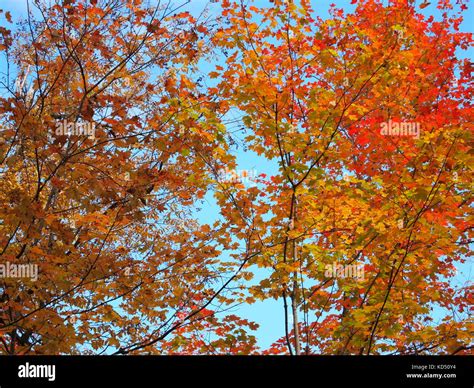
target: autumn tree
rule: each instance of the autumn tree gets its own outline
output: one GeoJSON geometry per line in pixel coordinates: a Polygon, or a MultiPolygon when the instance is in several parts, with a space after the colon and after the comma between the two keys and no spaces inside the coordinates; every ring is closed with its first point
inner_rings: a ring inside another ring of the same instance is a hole
{"type": "Polygon", "coordinates": [[[470,348],[472,285],[455,283],[456,267],[471,255],[469,245],[472,241],[472,107],[469,100],[472,95],[471,62],[457,58],[456,51],[467,48],[472,41],[470,34],[458,32],[464,3],[458,1],[456,13],[449,1],[439,1],[440,20],[424,16],[413,1],[355,1],[355,10],[349,13],[332,5],[327,20],[316,16],[309,1],[275,0],[267,7],[257,2],[226,1],[222,3],[228,26],[216,33],[214,41],[228,58],[212,75],[220,83],[216,89],[232,108],[241,112],[248,147],[262,157],[275,162],[278,172],[272,176],[261,175],[258,187],[237,186],[217,192],[219,202],[240,237],[252,235],[251,242],[260,253],[249,261],[249,267],[266,269],[269,275],[248,290],[242,301],[277,299],[282,301],[282,326],[287,334],[271,346],[265,353],[306,354],[384,354],[467,353],[470,348]],[[344,268],[357,264],[365,270],[362,277],[330,275],[326,271],[336,263],[344,268]],[[392,124],[413,123],[413,132],[388,131],[387,126],[392,124]]]}
{"type": "MultiPolygon", "coordinates": [[[[227,338],[232,345],[234,325],[228,320],[221,325],[213,307],[226,302],[217,298],[223,295],[236,267],[217,257],[233,243],[222,225],[200,225],[193,218],[197,208],[211,185],[217,171],[229,163],[219,102],[207,92],[195,66],[209,51],[209,37],[215,27],[215,21],[204,14],[193,16],[180,4],[161,2],[151,6],[141,1],[109,0],[59,0],[50,5],[37,1],[27,1],[27,16],[14,25],[9,12],[2,13],[4,23],[0,30],[0,50],[3,55],[0,106],[0,264],[38,266],[38,279],[7,277],[0,279],[0,352],[8,354],[115,353],[176,351],[172,337],[176,330],[182,344],[194,340],[200,324],[208,330],[219,329],[213,339],[227,338]]],[[[250,339],[242,346],[252,348],[250,339]]]]}
{"type": "Polygon", "coordinates": [[[309,1],[275,0],[264,6],[258,1],[221,1],[218,15],[190,13],[186,4],[117,0],[57,0],[50,5],[28,0],[26,18],[14,23],[9,12],[0,13],[1,92],[0,97],[0,264],[37,266],[39,279],[0,277],[0,352],[8,354],[60,354],[83,353],[252,354],[260,352],[253,331],[259,326],[229,310],[237,304],[276,299],[282,302],[281,322],[274,322],[286,332],[263,354],[464,354],[470,352],[472,284],[456,284],[456,268],[470,256],[472,239],[472,105],[471,62],[457,58],[457,52],[473,43],[470,34],[458,32],[465,4],[439,1],[440,18],[427,17],[413,1],[354,1],[350,12],[331,6],[328,19],[316,15],[309,1]],[[236,120],[243,127],[245,147],[276,166],[271,176],[260,174],[251,187],[234,177],[237,165],[233,146],[239,142],[232,126],[236,120]],[[220,212],[214,223],[204,224],[197,213],[212,192],[220,212]],[[346,277],[338,268],[363,269],[346,277]],[[268,275],[256,282],[255,273],[268,275]]]}

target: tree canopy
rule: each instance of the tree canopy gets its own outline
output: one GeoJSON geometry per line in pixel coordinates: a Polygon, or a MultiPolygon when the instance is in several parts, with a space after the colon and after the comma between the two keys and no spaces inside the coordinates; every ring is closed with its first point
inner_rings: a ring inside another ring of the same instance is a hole
{"type": "Polygon", "coordinates": [[[439,17],[425,15],[426,4],[407,1],[352,0],[353,12],[331,5],[326,19],[316,14],[310,1],[218,1],[213,12],[193,12],[183,3],[112,0],[56,0],[50,5],[28,0],[25,18],[13,21],[9,11],[0,12],[0,258],[3,268],[38,268],[38,277],[0,276],[0,354],[466,354],[471,352],[473,283],[457,281],[457,269],[471,257],[472,231],[472,62],[458,55],[472,44],[472,35],[460,31],[464,2],[438,1],[439,17]],[[266,349],[259,346],[256,333],[259,324],[239,315],[238,305],[258,303],[272,298],[281,301],[281,322],[285,334],[266,349]],[[236,145],[241,142],[249,153],[276,166],[271,174],[238,169],[236,145]],[[208,204],[212,197],[219,217],[207,223],[199,211],[208,204]]]}

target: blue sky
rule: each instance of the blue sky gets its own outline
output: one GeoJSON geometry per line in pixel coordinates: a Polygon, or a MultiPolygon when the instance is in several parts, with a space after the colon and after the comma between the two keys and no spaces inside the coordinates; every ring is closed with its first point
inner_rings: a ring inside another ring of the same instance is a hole
{"type": "MultiPolygon", "coordinates": [[[[264,302],[258,302],[252,305],[242,305],[237,307],[231,312],[258,323],[260,327],[257,333],[258,343],[262,348],[266,348],[273,342],[284,335],[283,318],[283,307],[282,300],[268,300],[264,302]]],[[[240,148],[235,153],[239,169],[256,170],[258,174],[274,175],[277,171],[277,165],[240,148]]],[[[201,222],[211,224],[218,216],[219,210],[212,197],[212,193],[208,193],[198,217],[201,222]]],[[[331,3],[335,3],[339,7],[349,11],[355,8],[350,3],[350,1],[332,0],[312,1],[317,15],[324,18],[329,16],[327,12],[331,3]]],[[[14,20],[25,16],[26,10],[26,0],[0,0],[0,7],[6,11],[10,11],[14,20]]],[[[471,7],[464,15],[465,19],[461,27],[461,31],[471,31],[474,24],[474,11],[471,7]]],[[[462,283],[471,279],[471,265],[467,263],[459,267],[460,271],[456,282],[462,283]]],[[[204,0],[192,0],[189,9],[194,13],[200,12],[208,2],[204,0]]],[[[439,12],[436,8],[436,2],[434,1],[422,11],[426,15],[433,15],[439,18],[439,12]]],[[[458,57],[473,59],[472,47],[469,51],[459,52],[458,57]]],[[[211,13],[218,13],[218,4],[210,4],[209,9],[211,13]]],[[[255,273],[256,279],[265,276],[265,272],[261,270],[255,273]]],[[[256,1],[256,5],[268,5],[268,1],[256,1]]],[[[4,63],[0,59],[0,72],[5,70],[4,63]]]]}

